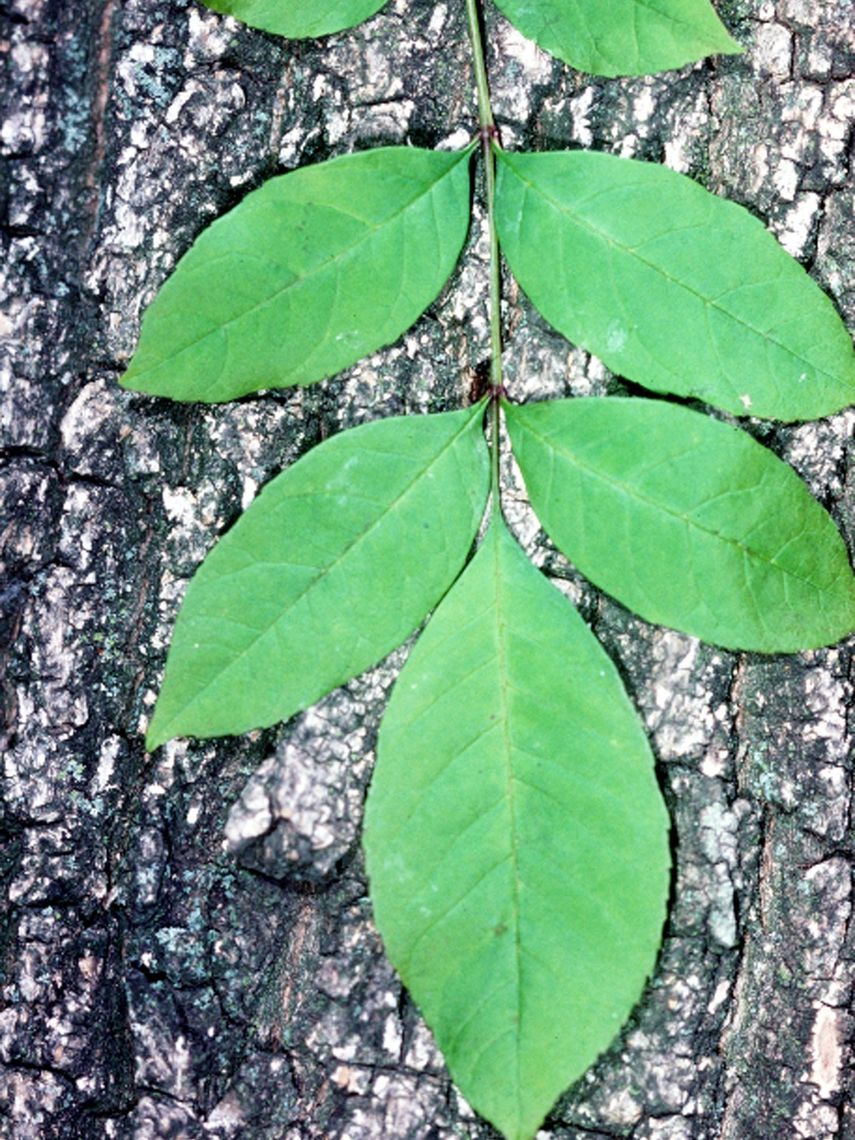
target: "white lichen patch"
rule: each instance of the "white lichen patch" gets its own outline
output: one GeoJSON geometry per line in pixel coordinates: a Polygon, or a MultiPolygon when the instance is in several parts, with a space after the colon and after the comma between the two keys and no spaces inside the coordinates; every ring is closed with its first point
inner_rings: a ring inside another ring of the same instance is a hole
{"type": "Polygon", "coordinates": [[[502,55],[514,61],[523,70],[515,74],[520,87],[528,88],[539,83],[546,83],[552,75],[552,57],[530,38],[523,35],[511,23],[503,22],[499,36],[502,55]]]}
{"type": "Polygon", "coordinates": [[[431,1032],[423,1021],[419,1020],[410,1033],[403,1059],[404,1064],[411,1068],[423,1071],[441,1072],[444,1066],[444,1061],[431,1032]]]}
{"type": "Polygon", "coordinates": [[[709,108],[704,91],[699,91],[691,102],[684,108],[680,108],[674,116],[672,130],[665,141],[664,156],[665,165],[681,173],[691,173],[701,146],[704,134],[709,128],[709,108]]]}
{"type": "Polygon", "coordinates": [[[184,66],[190,69],[202,62],[217,60],[225,53],[234,34],[235,26],[234,21],[228,21],[198,6],[188,8],[187,19],[187,47],[184,59],[184,66]]]}
{"type": "Polygon", "coordinates": [[[792,35],[786,27],[776,23],[764,23],[757,27],[752,55],[754,61],[759,70],[776,77],[785,77],[790,74],[793,48],[792,35]]]}
{"type": "MultiPolygon", "coordinates": [[[[731,870],[736,868],[738,857],[737,835],[739,823],[739,813],[734,809],[728,808],[723,802],[719,801],[704,806],[700,811],[699,828],[701,839],[701,850],[712,863],[722,862],[731,870]]],[[[746,805],[742,804],[743,813],[746,805]]]]}
{"type": "Polygon", "coordinates": [[[593,133],[591,127],[590,117],[597,89],[590,85],[579,94],[569,99],[568,106],[571,122],[571,139],[583,147],[590,147],[593,142],[593,133]]]}
{"type": "Polygon", "coordinates": [[[820,1003],[817,1009],[811,1036],[811,1066],[804,1079],[817,1086],[821,1098],[827,1100],[840,1089],[843,1063],[843,1055],[840,1011],[820,1003]]]}
{"type": "Polygon", "coordinates": [[[704,751],[710,743],[716,725],[710,706],[710,694],[702,679],[703,671],[698,669],[699,642],[695,638],[672,631],[663,631],[655,644],[650,680],[644,696],[644,713],[647,724],[654,737],[657,753],[663,761],[672,760],[704,751]]]}
{"type": "MultiPolygon", "coordinates": [[[[811,192],[803,192],[783,215],[774,228],[778,239],[787,251],[796,257],[803,256],[807,251],[819,213],[821,202],[819,195],[811,192]]],[[[787,181],[787,190],[791,185],[794,194],[798,176],[794,173],[793,179],[787,181]]],[[[782,188],[781,197],[785,199],[790,195],[782,188]]]]}
{"type": "Polygon", "coordinates": [[[95,464],[103,464],[112,434],[109,428],[118,417],[118,390],[113,380],[99,379],[85,385],[70,405],[60,423],[60,434],[73,470],[82,474],[92,473],[95,464]]]}
{"type": "Polygon", "coordinates": [[[446,3],[437,3],[434,8],[429,25],[429,32],[435,37],[440,35],[445,27],[448,16],[448,8],[446,3]]]}
{"type": "Polygon", "coordinates": [[[357,1103],[349,1108],[342,1135],[351,1140],[382,1140],[386,1138],[418,1135],[426,1119],[430,1119],[435,1111],[433,1107],[438,1091],[433,1081],[406,1074],[399,1075],[382,1073],[374,1079],[370,1099],[364,1104],[357,1103]]]}
{"type": "Polygon", "coordinates": [[[611,1125],[623,1128],[630,1128],[638,1123],[643,1114],[641,1106],[638,1100],[629,1089],[624,1088],[616,1091],[604,1102],[603,1108],[605,1117],[611,1125]]]}
{"type": "MultiPolygon", "coordinates": [[[[805,872],[802,893],[805,900],[809,902],[808,917],[804,923],[806,936],[802,956],[804,969],[811,976],[828,979],[827,986],[831,986],[845,941],[847,924],[852,908],[852,886],[850,868],[846,860],[838,856],[834,856],[811,867],[805,872]]],[[[831,989],[822,995],[829,1001],[831,989]]]]}
{"type": "MultiPolygon", "coordinates": [[[[496,47],[503,64],[492,71],[492,91],[494,110],[501,120],[507,119],[513,122],[524,122],[530,112],[533,88],[548,83],[552,75],[554,66],[552,58],[531,40],[523,36],[509,23],[502,21],[497,30],[496,47]]],[[[509,145],[506,135],[504,145],[509,145]]]]}
{"type": "Polygon", "coordinates": [[[794,1136],[802,1140],[828,1140],[842,1135],[838,1127],[839,1118],[837,1108],[830,1105],[806,1102],[799,1106],[793,1121],[794,1136]]]}
{"type": "Polygon", "coordinates": [[[8,106],[6,114],[0,126],[0,145],[6,154],[36,154],[42,150],[46,141],[48,128],[47,113],[48,82],[47,77],[50,64],[50,54],[48,46],[31,40],[25,43],[15,43],[10,52],[3,53],[9,56],[8,74],[7,79],[10,89],[27,90],[33,92],[32,96],[14,109],[8,106]]]}
{"type": "Polygon", "coordinates": [[[666,1118],[653,1118],[645,1122],[634,1135],[640,1140],[691,1140],[692,1134],[692,1128],[689,1122],[683,1115],[666,1118]]]}
{"type": "Polygon", "coordinates": [[[841,471],[845,462],[846,453],[855,432],[855,410],[850,409],[815,423],[806,423],[793,428],[785,451],[785,457],[807,483],[814,495],[821,499],[830,494],[837,495],[842,492],[841,471]]]}
{"type": "Polygon", "coordinates": [[[817,13],[817,6],[815,0],[778,0],[778,9],[779,17],[782,21],[806,27],[811,27],[817,13]]]}
{"type": "Polygon", "coordinates": [[[717,985],[714,993],[707,1006],[707,1012],[713,1014],[727,1002],[730,996],[731,990],[731,982],[727,979],[723,979],[717,985]]]}

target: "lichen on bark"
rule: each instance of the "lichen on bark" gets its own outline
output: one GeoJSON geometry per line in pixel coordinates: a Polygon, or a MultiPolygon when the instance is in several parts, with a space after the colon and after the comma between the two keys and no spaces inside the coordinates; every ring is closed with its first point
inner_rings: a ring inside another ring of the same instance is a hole
{"type": "MultiPolygon", "coordinates": [[[[206,409],[123,393],[115,383],[135,342],[141,309],[202,227],[272,173],[377,143],[461,144],[476,124],[461,5],[395,0],[359,30],[314,43],[286,44],[181,0],[98,0],[76,7],[49,0],[9,0],[1,16],[11,99],[2,137],[5,178],[0,349],[3,524],[2,686],[4,778],[0,865],[0,1116],[5,1134],[17,1138],[199,1136],[317,1140],[491,1135],[455,1093],[428,1032],[385,960],[371,921],[357,836],[377,721],[402,652],[285,726],[236,741],[172,744],[150,757],[142,746],[174,614],[189,575],[214,540],[267,479],[330,433],[380,415],[457,407],[486,351],[484,229],[480,211],[453,285],[402,340],[328,383],[206,409]]],[[[673,903],[657,972],[624,1034],[549,1117],[547,1136],[741,1140],[852,1135],[851,903],[852,643],[793,657],[739,657],[646,625],[589,588],[545,541],[517,485],[508,514],[532,557],[575,599],[618,664],[651,735],[673,819],[676,860],[673,903]]],[[[587,146],[669,163],[759,214],[855,321],[850,134],[855,104],[854,51],[846,0],[741,0],[718,5],[747,55],[648,79],[598,80],[571,74],[487,10],[495,104],[506,147],[587,146]]],[[[519,398],[620,391],[600,363],[556,336],[510,284],[505,309],[508,386],[519,398]]],[[[798,469],[854,542],[852,411],[813,425],[752,428],[798,469]]]]}

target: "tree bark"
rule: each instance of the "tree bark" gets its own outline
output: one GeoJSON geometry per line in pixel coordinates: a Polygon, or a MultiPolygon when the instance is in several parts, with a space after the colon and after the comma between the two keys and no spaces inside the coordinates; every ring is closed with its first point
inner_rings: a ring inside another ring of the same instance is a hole
{"type": "MultiPolygon", "coordinates": [[[[403,651],[284,726],[236,740],[173,743],[149,756],[142,744],[181,591],[204,553],[266,480],[328,434],[382,415],[459,407],[487,350],[485,233],[480,208],[458,272],[437,303],[397,344],[326,383],[208,408],[125,393],[116,384],[134,346],[142,308],[199,231],[272,173],[385,142],[460,146],[477,126],[462,4],[396,0],[361,28],[320,41],[287,44],[182,0],[7,0],[0,13],[7,78],[0,380],[3,508],[2,685],[4,772],[0,866],[0,1133],[17,1138],[192,1137],[345,1140],[493,1136],[455,1092],[429,1034],[384,957],[367,902],[358,831],[376,729],[403,651]]],[[[620,669],[650,732],[672,818],[676,872],[664,945],[654,977],[621,1037],[548,1117],[545,1136],[684,1140],[855,1137],[852,1097],[852,639],[831,649],[780,657],[729,654],[646,624],[591,589],[546,543],[516,483],[509,500],[510,521],[536,562],[568,587],[620,669]]],[[[506,148],[586,146],[668,163],[758,213],[855,322],[855,238],[851,170],[855,53],[852,0],[724,0],[717,6],[747,53],[652,78],[601,81],[568,72],[487,11],[495,107],[506,148]]],[[[506,311],[508,389],[518,398],[621,390],[601,365],[551,331],[509,281],[506,311]]],[[[855,475],[851,410],[813,425],[748,427],[794,465],[854,543],[855,475]]]]}

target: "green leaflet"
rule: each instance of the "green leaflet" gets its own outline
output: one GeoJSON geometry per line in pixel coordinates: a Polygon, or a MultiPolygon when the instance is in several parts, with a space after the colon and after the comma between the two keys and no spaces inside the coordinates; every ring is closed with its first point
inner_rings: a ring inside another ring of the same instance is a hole
{"type": "Polygon", "coordinates": [[[387,0],[204,0],[206,6],[218,12],[236,17],[248,25],[289,38],[304,38],[321,36],[355,26],[381,9],[387,0]]]}
{"type": "Polygon", "coordinates": [[[668,625],[730,649],[789,652],[833,643],[855,629],[855,584],[844,544],[830,517],[789,467],[742,431],[685,408],[654,400],[585,398],[506,408],[512,442],[534,509],[552,539],[590,580],[648,620],[668,625]]]}
{"type": "Polygon", "coordinates": [[[543,48],[578,70],[605,76],[648,74],[679,67],[714,53],[734,54],[742,50],[721,23],[708,0],[496,0],[498,7],[519,30],[543,48]]]}
{"type": "Polygon", "coordinates": [[[433,616],[398,679],[379,733],[377,766],[368,799],[364,840],[376,920],[391,959],[422,1011],[464,1096],[510,1140],[531,1138],[557,1095],[586,1069],[613,1038],[637,1000],[657,954],[668,888],[668,820],[654,777],[650,747],[613,666],[574,609],[533,567],[498,520],[468,568],[433,616]]]}
{"type": "Polygon", "coordinates": [[[733,412],[790,421],[814,418],[836,412],[855,400],[855,358],[850,337],[830,302],[800,266],[746,210],[709,193],[688,178],[660,166],[593,152],[514,154],[498,152],[497,221],[502,247],[511,269],[534,304],[561,333],[601,358],[613,370],[653,390],[695,397],[733,412]]]}
{"type": "Polygon", "coordinates": [[[176,735],[217,736],[283,721],[378,661],[408,636],[460,572],[483,512],[488,488],[488,458],[481,427],[483,405],[463,411],[436,415],[388,418],[341,433],[311,451],[273,481],[211,551],[190,583],[175,629],[161,693],[146,741],[150,750],[176,735]]]}
{"type": "Polygon", "coordinates": [[[306,384],[333,374],[399,337],[433,301],[452,272],[467,232],[470,208],[468,152],[444,153],[405,147],[390,147],[346,156],[273,178],[203,232],[166,282],[145,315],[138,349],[122,382],[126,387],[179,400],[224,401],[264,388],[306,384]]]}

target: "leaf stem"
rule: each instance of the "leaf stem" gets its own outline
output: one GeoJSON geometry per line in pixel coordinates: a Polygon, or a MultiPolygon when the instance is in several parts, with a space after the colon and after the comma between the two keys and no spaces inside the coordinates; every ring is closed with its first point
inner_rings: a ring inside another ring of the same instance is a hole
{"type": "Polygon", "coordinates": [[[473,54],[473,62],[478,99],[480,125],[483,132],[495,129],[490,99],[488,81],[480,25],[480,17],[478,0],[466,0],[466,10],[470,40],[473,54]]]}
{"type": "Polygon", "coordinates": [[[499,510],[500,494],[499,469],[500,439],[500,419],[499,404],[503,389],[501,318],[501,263],[495,217],[495,185],[496,181],[495,150],[497,143],[497,131],[492,110],[481,30],[478,0],[466,0],[466,10],[477,92],[479,115],[479,138],[484,162],[487,216],[490,250],[490,277],[489,310],[491,358],[490,363],[491,393],[490,416],[490,436],[493,504],[495,510],[499,510]]]}

